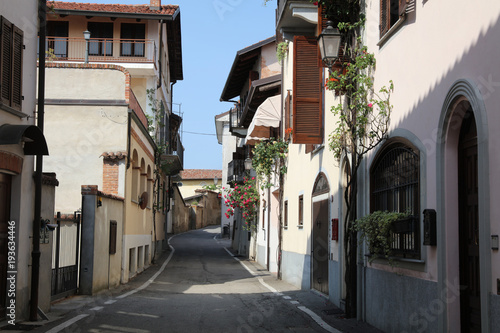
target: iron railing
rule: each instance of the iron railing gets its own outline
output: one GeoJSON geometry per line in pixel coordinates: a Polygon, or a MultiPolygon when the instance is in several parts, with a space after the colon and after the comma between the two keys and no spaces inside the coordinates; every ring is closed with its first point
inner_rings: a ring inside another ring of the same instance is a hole
{"type": "MultiPolygon", "coordinates": [[[[155,41],[146,39],[114,39],[90,38],[88,44],[88,62],[137,62],[142,63],[155,61],[155,41]]],[[[87,42],[84,38],[64,37],[49,37],[46,38],[46,61],[73,61],[78,62],[85,61],[87,49],[87,42]]]]}

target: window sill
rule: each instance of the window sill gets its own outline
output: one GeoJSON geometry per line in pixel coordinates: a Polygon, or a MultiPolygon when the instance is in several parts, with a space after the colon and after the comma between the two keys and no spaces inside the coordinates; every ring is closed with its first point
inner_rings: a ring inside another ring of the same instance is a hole
{"type": "Polygon", "coordinates": [[[395,33],[402,26],[406,20],[406,14],[405,14],[401,16],[400,16],[397,22],[382,36],[377,44],[377,46],[382,47],[395,33]]]}
{"type": "Polygon", "coordinates": [[[303,229],[303,225],[297,225],[298,229],[303,229]]]}
{"type": "Polygon", "coordinates": [[[1,103],[0,104],[0,109],[1,109],[18,117],[22,119],[23,118],[29,118],[29,115],[25,113],[18,111],[14,109],[9,106],[5,105],[1,103]]]}

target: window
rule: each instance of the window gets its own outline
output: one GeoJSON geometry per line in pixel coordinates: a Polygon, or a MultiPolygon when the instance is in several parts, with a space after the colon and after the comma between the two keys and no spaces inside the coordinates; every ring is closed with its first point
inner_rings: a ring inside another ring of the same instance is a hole
{"type": "Polygon", "coordinates": [[[287,199],[284,203],[284,227],[287,228],[288,226],[288,201],[287,199]]]}
{"type": "Polygon", "coordinates": [[[23,44],[24,40],[23,31],[18,28],[3,17],[0,17],[1,22],[0,37],[0,77],[1,105],[9,107],[17,111],[21,111],[22,98],[22,82],[23,44]]]}
{"type": "Polygon", "coordinates": [[[380,0],[380,37],[384,36],[395,23],[399,20],[402,15],[403,17],[408,6],[408,0],[380,0]]]}
{"type": "Polygon", "coordinates": [[[98,56],[111,56],[113,52],[113,45],[112,41],[113,37],[113,23],[95,22],[88,22],[88,29],[91,33],[91,40],[89,43],[89,55],[98,56]]]}
{"type": "Polygon", "coordinates": [[[265,215],[267,204],[266,200],[264,199],[263,198],[262,205],[262,229],[265,229],[265,215]]]}
{"type": "Polygon", "coordinates": [[[121,31],[120,38],[122,39],[121,44],[120,51],[120,55],[126,57],[145,57],[145,24],[127,23],[121,23],[121,31]]]}
{"type": "Polygon", "coordinates": [[[409,213],[409,217],[404,220],[396,222],[392,236],[392,249],[395,256],[406,258],[419,259],[420,257],[419,190],[420,181],[419,176],[419,154],[418,150],[402,140],[394,139],[385,146],[375,161],[371,170],[371,211],[395,211],[405,213],[409,213]]]}
{"type": "Polygon", "coordinates": [[[298,226],[301,227],[303,226],[303,220],[304,222],[303,215],[304,215],[303,211],[304,207],[303,202],[303,195],[300,195],[299,198],[299,205],[298,210],[299,208],[298,221],[298,226]]]}
{"type": "Polygon", "coordinates": [[[322,74],[323,68],[318,66],[319,60],[317,41],[315,37],[295,36],[293,47],[293,105],[293,143],[306,144],[321,144],[323,140],[322,79],[322,74]]]}
{"type": "Polygon", "coordinates": [[[49,54],[58,58],[67,58],[68,45],[68,41],[69,21],[47,21],[47,32],[46,49],[49,54]]]}

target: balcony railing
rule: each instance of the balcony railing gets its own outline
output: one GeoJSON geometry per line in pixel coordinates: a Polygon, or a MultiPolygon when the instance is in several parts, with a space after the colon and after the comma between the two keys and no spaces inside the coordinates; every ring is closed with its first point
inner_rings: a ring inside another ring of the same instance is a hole
{"type": "Polygon", "coordinates": [[[227,182],[233,184],[239,184],[243,183],[244,179],[245,169],[244,164],[244,160],[238,159],[236,160],[232,160],[232,161],[228,163],[228,173],[227,182]]]}
{"type": "MultiPolygon", "coordinates": [[[[128,39],[112,39],[90,38],[88,48],[88,62],[130,62],[134,63],[138,62],[142,63],[155,62],[155,43],[153,40],[139,39],[132,40],[128,39]]],[[[46,61],[71,61],[80,62],[85,61],[86,49],[86,40],[82,38],[56,37],[46,37],[46,61]]]]}

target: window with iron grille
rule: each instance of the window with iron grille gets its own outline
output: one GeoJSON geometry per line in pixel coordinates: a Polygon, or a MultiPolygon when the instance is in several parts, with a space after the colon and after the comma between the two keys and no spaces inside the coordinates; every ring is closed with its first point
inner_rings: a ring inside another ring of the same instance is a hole
{"type": "Polygon", "coordinates": [[[392,248],[393,255],[404,258],[419,259],[420,255],[419,192],[420,183],[419,160],[419,154],[418,150],[403,140],[394,139],[385,146],[376,159],[371,169],[371,211],[394,211],[408,214],[408,217],[395,223],[392,234],[392,248]]]}
{"type": "Polygon", "coordinates": [[[4,17],[0,17],[1,24],[0,33],[0,105],[12,108],[17,111],[21,111],[22,98],[22,84],[23,42],[24,42],[23,31],[10,22],[4,17]]]}
{"type": "Polygon", "coordinates": [[[304,213],[303,212],[304,208],[303,199],[303,195],[300,195],[299,198],[299,208],[298,224],[301,228],[303,225],[304,218],[303,220],[304,213]]]}

